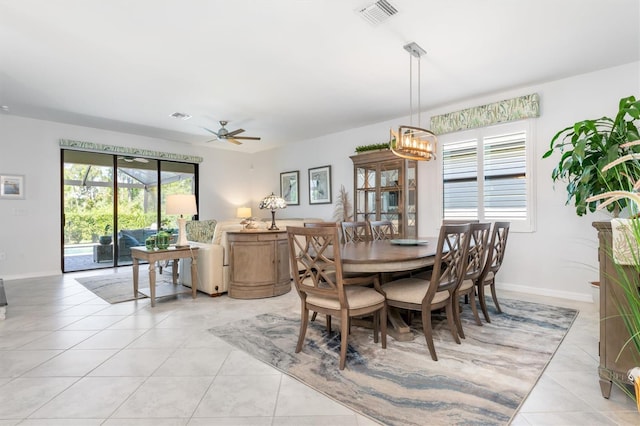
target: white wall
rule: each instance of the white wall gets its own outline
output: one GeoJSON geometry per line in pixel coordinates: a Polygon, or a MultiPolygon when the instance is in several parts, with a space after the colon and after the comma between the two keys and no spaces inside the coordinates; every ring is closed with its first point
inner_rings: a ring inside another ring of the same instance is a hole
{"type": "MultiPolygon", "coordinates": [[[[591,291],[589,282],[598,280],[597,247],[597,234],[590,224],[596,220],[609,220],[608,215],[599,212],[578,218],[573,207],[565,205],[566,193],[562,184],[554,188],[550,175],[559,158],[541,159],[555,133],[579,120],[607,116],[614,117],[617,112],[619,99],[632,95],[640,96],[640,62],[565,79],[495,94],[441,107],[428,113],[439,114],[533,93],[540,94],[541,115],[534,123],[535,164],[533,172],[536,197],[535,211],[537,227],[534,233],[510,233],[504,267],[498,276],[499,287],[552,296],[591,301],[591,291]]],[[[268,160],[273,165],[256,172],[256,178],[263,183],[257,185],[263,193],[278,189],[279,172],[301,170],[301,205],[288,207],[286,211],[278,212],[278,216],[332,218],[333,206],[308,205],[307,168],[331,164],[333,177],[333,198],[342,183],[353,197],[353,167],[349,156],[353,155],[355,146],[383,142],[388,136],[389,128],[407,120],[402,118],[305,141],[273,152],[268,160]]],[[[439,168],[433,161],[419,164],[419,235],[437,235],[441,218],[440,181],[439,168]]],[[[421,122],[429,122],[426,113],[421,122]]]]}
{"type": "MultiPolygon", "coordinates": [[[[353,167],[350,158],[356,146],[387,141],[389,128],[407,120],[401,118],[304,141],[280,149],[248,155],[202,146],[194,146],[125,134],[0,114],[0,173],[16,173],[26,175],[26,200],[0,200],[0,253],[5,253],[6,259],[0,262],[0,277],[8,279],[60,273],[60,187],[59,176],[60,158],[58,140],[62,138],[204,156],[200,169],[200,219],[226,219],[234,217],[236,206],[252,206],[255,216],[270,217],[269,213],[257,210],[258,200],[272,192],[279,193],[279,173],[287,171],[300,170],[300,204],[277,212],[277,217],[316,217],[331,220],[335,205],[308,205],[308,168],[332,165],[332,201],[342,183],[353,196],[353,167]]],[[[499,286],[547,295],[587,300],[591,297],[589,282],[597,279],[597,238],[591,222],[608,218],[602,213],[578,217],[572,207],[564,205],[566,197],[562,184],[555,191],[550,176],[558,157],[542,160],[541,156],[548,148],[550,139],[557,131],[582,119],[616,115],[619,98],[640,94],[640,62],[588,74],[490,95],[439,108],[429,113],[438,114],[536,92],[540,94],[541,114],[535,125],[536,162],[533,175],[537,192],[536,217],[537,227],[534,233],[511,233],[504,265],[499,277],[499,286]]],[[[419,234],[435,235],[440,222],[439,177],[436,163],[419,164],[419,234]]],[[[422,122],[429,122],[426,114],[422,122]]]]}
{"type": "Polygon", "coordinates": [[[4,254],[0,259],[0,278],[9,279],[61,274],[61,262],[60,155],[59,138],[201,156],[205,159],[200,167],[200,194],[199,217],[203,219],[235,216],[235,207],[252,203],[246,188],[250,187],[251,176],[241,171],[248,170],[250,159],[248,155],[202,146],[195,146],[126,134],[64,124],[0,114],[0,174],[25,174],[26,199],[22,200],[0,200],[0,254],[4,254]]]}

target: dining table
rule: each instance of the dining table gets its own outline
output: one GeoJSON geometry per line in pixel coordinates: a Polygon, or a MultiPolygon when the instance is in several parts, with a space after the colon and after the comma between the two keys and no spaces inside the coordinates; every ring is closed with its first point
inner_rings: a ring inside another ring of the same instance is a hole
{"type": "MultiPolygon", "coordinates": [[[[416,239],[405,239],[385,240],[351,243],[341,243],[340,249],[343,271],[349,273],[380,273],[382,284],[391,279],[394,273],[415,271],[432,266],[436,257],[438,237],[425,237],[416,239]]],[[[391,327],[388,328],[388,334],[398,341],[408,341],[413,340],[414,336],[409,326],[401,316],[399,311],[395,309],[390,309],[387,316],[391,327]]]]}

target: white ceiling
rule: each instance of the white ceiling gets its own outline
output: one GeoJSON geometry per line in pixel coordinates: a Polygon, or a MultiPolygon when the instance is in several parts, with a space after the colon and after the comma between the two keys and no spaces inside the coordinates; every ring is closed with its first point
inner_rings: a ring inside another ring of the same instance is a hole
{"type": "Polygon", "coordinates": [[[262,136],[262,141],[247,141],[238,148],[228,142],[214,141],[207,146],[251,152],[408,115],[409,109],[409,55],[402,47],[413,40],[428,52],[422,60],[422,109],[640,60],[640,1],[634,0],[388,0],[399,12],[381,25],[370,25],[355,11],[374,2],[367,0],[0,0],[0,105],[7,105],[11,114],[126,132],[203,145],[212,137],[202,127],[218,130],[218,120],[229,120],[228,130],[244,127],[246,136],[262,136]],[[168,116],[177,111],[194,116],[186,122],[168,116]]]}

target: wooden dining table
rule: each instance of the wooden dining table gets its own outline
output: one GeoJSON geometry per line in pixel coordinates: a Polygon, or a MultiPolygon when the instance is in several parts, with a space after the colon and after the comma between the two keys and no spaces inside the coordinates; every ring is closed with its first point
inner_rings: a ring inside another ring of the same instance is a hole
{"type": "MultiPolygon", "coordinates": [[[[418,238],[419,243],[414,244],[410,241],[402,240],[403,244],[394,244],[387,240],[374,241],[370,242],[344,243],[340,245],[340,253],[344,272],[355,273],[380,273],[382,282],[388,281],[393,273],[419,270],[433,265],[437,250],[437,237],[418,238]]],[[[388,313],[388,317],[391,327],[388,328],[388,334],[398,341],[408,341],[413,340],[414,336],[410,329],[397,310],[391,309],[388,313]]]]}
{"type": "Polygon", "coordinates": [[[406,244],[394,244],[387,240],[352,243],[344,243],[340,245],[340,253],[344,272],[379,273],[389,273],[405,271],[411,271],[433,265],[437,249],[437,237],[426,237],[417,239],[420,243],[412,244],[410,240],[400,240],[410,242],[406,244]]]}

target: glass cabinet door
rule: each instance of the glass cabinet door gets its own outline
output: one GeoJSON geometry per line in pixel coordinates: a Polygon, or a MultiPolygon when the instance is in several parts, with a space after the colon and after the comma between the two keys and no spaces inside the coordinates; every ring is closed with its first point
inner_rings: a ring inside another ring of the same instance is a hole
{"type": "Polygon", "coordinates": [[[357,167],[355,174],[356,184],[355,196],[357,201],[354,206],[355,210],[354,220],[359,221],[372,220],[376,220],[378,209],[376,198],[376,188],[377,172],[376,168],[366,167],[357,167]]]}
{"type": "Polygon", "coordinates": [[[381,151],[355,155],[350,157],[354,163],[354,220],[359,221],[388,220],[392,222],[400,238],[417,238],[417,163],[396,157],[391,151],[381,151]]]}

